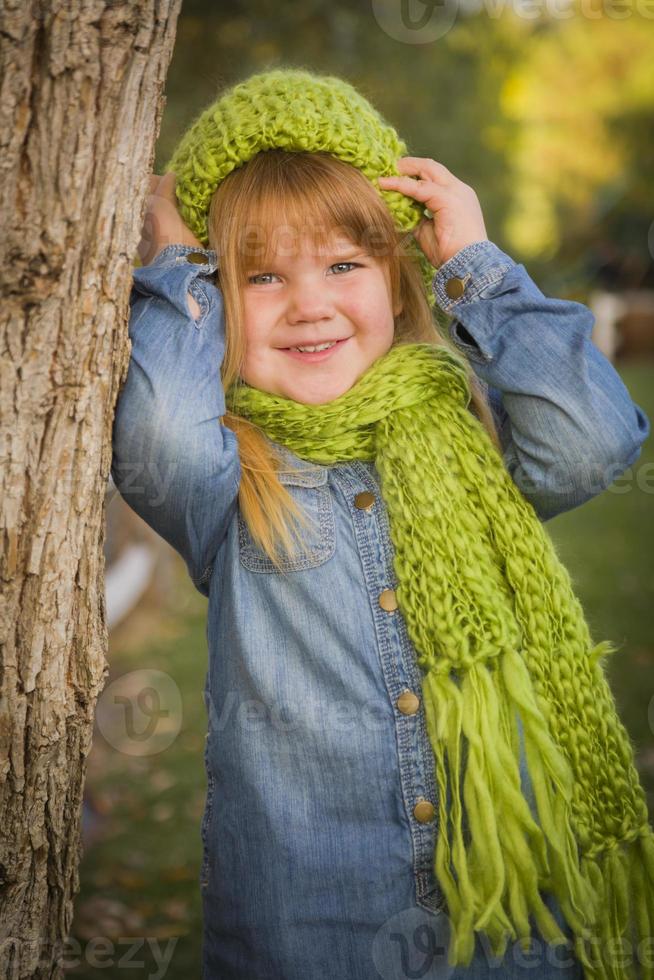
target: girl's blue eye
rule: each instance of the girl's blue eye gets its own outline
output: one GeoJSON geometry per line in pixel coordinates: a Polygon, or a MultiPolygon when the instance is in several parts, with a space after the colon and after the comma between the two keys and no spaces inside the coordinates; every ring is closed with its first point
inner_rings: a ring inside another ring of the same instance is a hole
{"type": "Polygon", "coordinates": [[[257,274],[253,276],[249,277],[248,282],[254,284],[258,284],[257,281],[263,277],[275,275],[271,273],[260,273],[262,274],[257,274]]]}
{"type": "MultiPolygon", "coordinates": [[[[252,284],[266,284],[261,282],[261,280],[267,277],[275,276],[275,273],[260,273],[249,277],[248,282],[252,284]]],[[[354,268],[358,267],[359,263],[351,262],[344,262],[346,261],[333,264],[330,268],[335,269],[339,267],[349,267],[354,268]]]]}

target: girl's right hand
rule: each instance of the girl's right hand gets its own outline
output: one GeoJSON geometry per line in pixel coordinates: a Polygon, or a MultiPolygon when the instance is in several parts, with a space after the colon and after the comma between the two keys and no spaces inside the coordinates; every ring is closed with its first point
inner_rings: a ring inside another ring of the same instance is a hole
{"type": "Polygon", "coordinates": [[[149,180],[149,192],[147,197],[140,242],[137,251],[143,265],[148,265],[153,261],[162,249],[171,244],[181,244],[204,249],[202,244],[185,224],[178,210],[175,192],[175,174],[171,171],[162,176],[151,173],[149,180]]]}

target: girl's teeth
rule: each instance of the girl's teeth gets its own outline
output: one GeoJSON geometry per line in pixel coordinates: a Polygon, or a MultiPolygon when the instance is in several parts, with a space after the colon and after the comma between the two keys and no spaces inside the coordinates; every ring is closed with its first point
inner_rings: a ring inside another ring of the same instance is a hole
{"type": "Polygon", "coordinates": [[[295,347],[291,348],[291,349],[304,352],[314,352],[324,350],[334,346],[336,342],[333,342],[315,346],[295,347]]]}

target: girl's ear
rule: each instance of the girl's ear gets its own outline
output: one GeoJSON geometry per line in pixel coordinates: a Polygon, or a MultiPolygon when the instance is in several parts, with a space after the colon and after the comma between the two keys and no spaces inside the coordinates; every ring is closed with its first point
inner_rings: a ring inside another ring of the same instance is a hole
{"type": "Polygon", "coordinates": [[[399,305],[393,310],[394,317],[398,317],[402,311],[403,309],[403,303],[399,301],[399,305]]]}

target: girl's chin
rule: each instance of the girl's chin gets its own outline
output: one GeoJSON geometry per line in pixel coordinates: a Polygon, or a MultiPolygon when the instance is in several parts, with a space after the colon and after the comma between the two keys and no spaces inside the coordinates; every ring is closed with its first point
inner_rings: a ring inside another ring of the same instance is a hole
{"type": "Polygon", "coordinates": [[[312,385],[309,391],[306,383],[301,389],[295,390],[285,391],[282,396],[303,404],[314,405],[327,404],[335,400],[348,391],[352,385],[345,385],[341,383],[337,386],[326,384],[322,386],[318,383],[312,385]]]}

